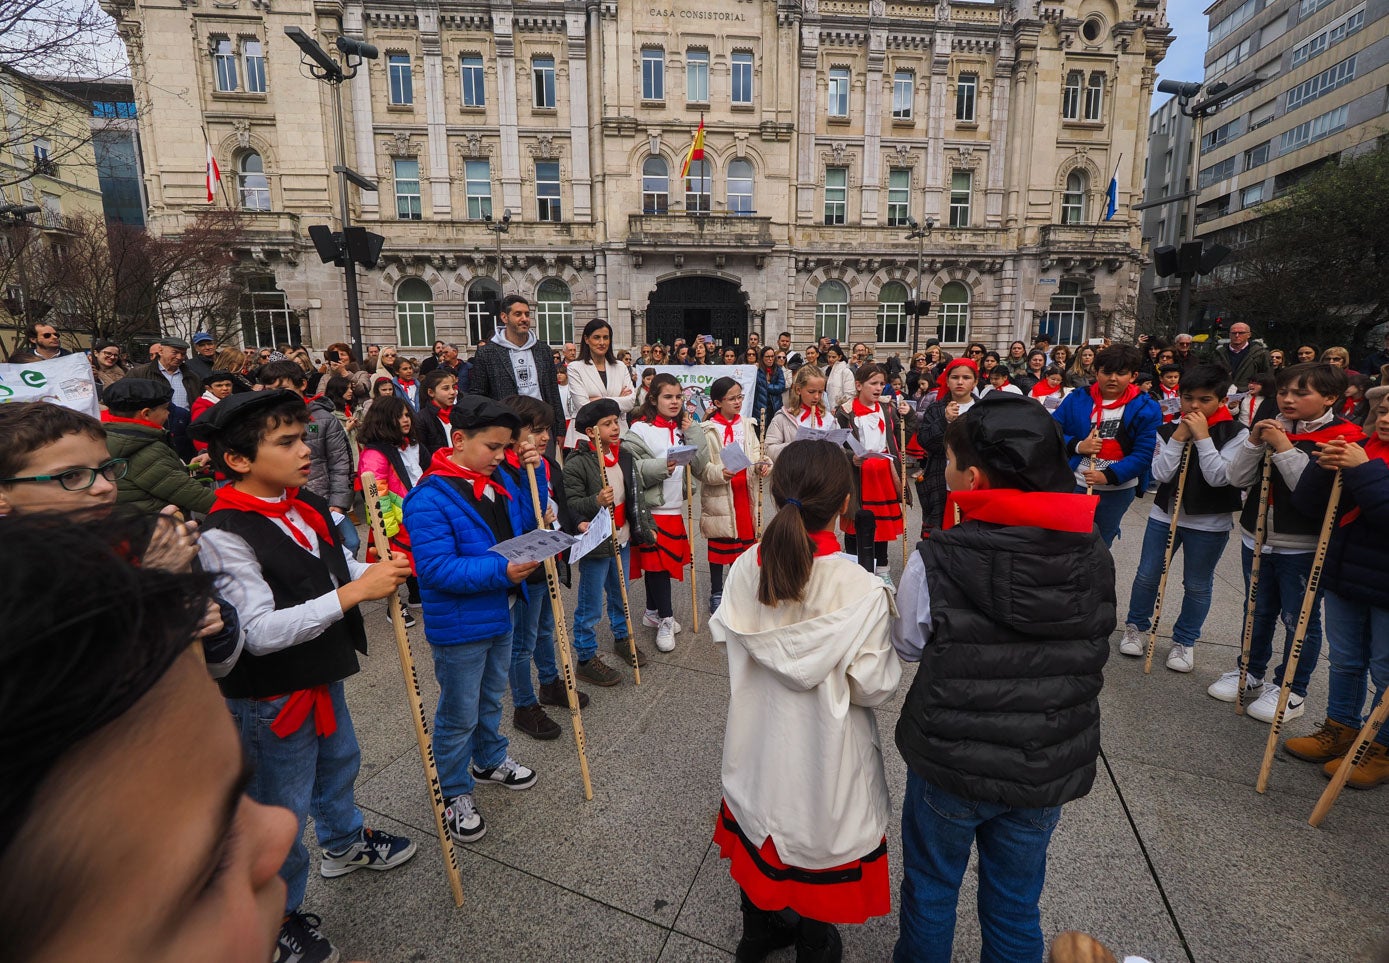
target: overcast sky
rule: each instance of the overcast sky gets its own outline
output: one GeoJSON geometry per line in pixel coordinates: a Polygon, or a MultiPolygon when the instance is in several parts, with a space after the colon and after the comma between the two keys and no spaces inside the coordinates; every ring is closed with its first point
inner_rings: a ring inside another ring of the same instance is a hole
{"type": "MultiPolygon", "coordinates": [[[[1159,80],[1168,79],[1200,82],[1204,75],[1204,57],[1207,46],[1207,19],[1202,11],[1209,6],[1211,0],[1168,0],[1167,17],[1175,38],[1164,59],[1157,67],[1159,80]]],[[[1167,100],[1170,95],[1155,93],[1151,106],[1155,108],[1167,100]]]]}

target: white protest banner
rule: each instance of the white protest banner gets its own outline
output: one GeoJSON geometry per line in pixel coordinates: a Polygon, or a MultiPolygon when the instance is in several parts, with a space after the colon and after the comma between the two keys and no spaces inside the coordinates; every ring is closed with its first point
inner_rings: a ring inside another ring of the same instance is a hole
{"type": "Polygon", "coordinates": [[[0,403],[36,401],[45,401],[57,404],[98,417],[100,413],[99,400],[89,359],[84,353],[77,353],[53,359],[25,364],[0,364],[0,403]]]}
{"type": "Polygon", "coordinates": [[[708,391],[713,382],[722,377],[731,377],[738,381],[743,390],[743,405],[740,413],[744,418],[752,419],[757,381],[757,365],[692,365],[656,366],[654,370],[659,374],[673,375],[686,391],[688,399],[691,390],[696,391],[704,396],[700,407],[709,405],[708,391]]]}

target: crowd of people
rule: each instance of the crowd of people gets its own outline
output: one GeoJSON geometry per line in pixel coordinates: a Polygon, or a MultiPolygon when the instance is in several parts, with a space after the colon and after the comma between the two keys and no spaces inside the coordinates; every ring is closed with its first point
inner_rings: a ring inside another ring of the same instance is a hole
{"type": "MultiPolygon", "coordinates": [[[[897,961],[950,961],[959,884],[977,848],[984,959],[1040,963],[1045,949],[1038,908],[1049,843],[1064,804],[1090,792],[1099,750],[1099,695],[1115,629],[1122,656],[1151,652],[1155,596],[1174,549],[1184,552],[1182,596],[1165,667],[1192,673],[1218,563],[1238,522],[1253,627],[1240,659],[1206,690],[1268,724],[1302,715],[1325,636],[1331,683],[1323,724],[1284,749],[1333,773],[1389,683],[1389,594],[1382,579],[1389,528],[1389,344],[1353,369],[1345,348],[1268,350],[1240,323],[1218,347],[1140,336],[1135,343],[968,345],[956,357],[934,342],[907,359],[824,338],[795,351],[789,334],[739,350],[706,339],[617,350],[608,321],[589,320],[576,345],[539,341],[526,298],[503,299],[496,333],[473,352],[442,341],[422,360],[392,346],[244,351],[166,336],[139,360],[106,343],[91,346],[101,420],[42,401],[0,405],[0,533],[34,549],[0,590],[4,809],[14,830],[0,853],[0,939],[23,960],[57,945],[109,959],[151,958],[196,942],[186,957],[316,963],[338,959],[321,920],[302,906],[312,859],[301,838],[312,815],[322,877],[399,867],[417,852],[417,842],[367,825],[353,795],[361,759],[346,686],[367,643],[363,603],[401,594],[406,626],[421,626],[440,693],[430,732],[450,836],[465,845],[487,833],[481,793],[538,784],[509,736],[555,740],[565,730],[545,708],[584,708],[594,696],[562,677],[551,591],[541,564],[510,560],[492,547],[543,525],[580,535],[605,516],[612,536],[559,575],[573,590],[573,674],[589,691],[621,685],[657,651],[676,649],[675,584],[709,586],[692,604],[728,655],[730,695],[715,841],[741,891],[741,961],[795,944],[799,961],[840,960],[839,927],[889,913],[888,792],[874,711],[900,688],[903,663],[920,663],[894,734],[910,773],[902,809],[903,869],[897,961]],[[96,784],[107,815],[181,844],[84,865],[44,858],[96,784]],[[1126,615],[1118,611],[1111,546],[1134,499],[1152,497],[1126,615]],[[130,908],[130,873],[175,906],[196,902],[171,932],[130,908]],[[757,379],[720,376],[696,399],[665,366],[755,363],[757,379]],[[920,540],[895,585],[888,550],[906,531],[913,495],[921,508],[920,540]],[[1326,555],[1298,661],[1293,633],[1317,553],[1326,555]],[[79,919],[58,907],[84,891],[108,893],[109,905],[79,919]],[[172,784],[161,758],[195,759],[199,777],[172,784]],[[389,540],[386,558],[361,542],[374,512],[389,540]],[[81,611],[51,614],[77,583],[87,591],[81,611]],[[1335,515],[1329,545],[1318,545],[1328,504],[1335,515]],[[363,475],[373,475],[380,497],[363,503],[363,475]]],[[[1365,790],[1389,781],[1389,729],[1354,766],[1348,784],[1365,790]]],[[[38,323],[14,361],[58,357],[57,331],[38,323]]]]}

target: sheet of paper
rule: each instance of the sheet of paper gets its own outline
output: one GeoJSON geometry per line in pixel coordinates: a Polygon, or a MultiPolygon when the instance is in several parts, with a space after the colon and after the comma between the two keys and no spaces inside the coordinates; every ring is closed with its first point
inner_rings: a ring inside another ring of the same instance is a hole
{"type": "Polygon", "coordinates": [[[669,447],[666,452],[666,457],[667,461],[673,461],[677,467],[690,464],[696,457],[698,451],[697,446],[683,445],[669,447]]]}
{"type": "Polygon", "coordinates": [[[852,430],[840,427],[828,428],[818,428],[802,424],[798,427],[795,440],[824,440],[839,445],[844,444],[852,435],[852,430]]]}
{"type": "Polygon", "coordinates": [[[563,532],[546,529],[536,529],[521,535],[502,542],[491,547],[490,551],[499,553],[510,562],[521,563],[538,562],[561,553],[577,541],[575,537],[563,532]]]}
{"type": "Polygon", "coordinates": [[[1180,411],[1182,402],[1180,398],[1164,398],[1160,403],[1160,409],[1164,415],[1174,414],[1180,411]]]}
{"type": "Polygon", "coordinates": [[[850,433],[847,442],[852,452],[857,456],[867,459],[886,459],[891,461],[895,460],[892,455],[885,452],[869,451],[862,444],[859,439],[850,433]]]}
{"type": "Polygon", "coordinates": [[[750,468],[752,464],[742,446],[736,442],[732,442],[722,449],[721,456],[724,469],[735,474],[750,468]]]}
{"type": "Polygon", "coordinates": [[[612,517],[608,509],[600,507],[597,513],[590,522],[588,528],[570,548],[569,562],[574,565],[582,558],[609,539],[612,533],[612,517]]]}
{"type": "Polygon", "coordinates": [[[1053,394],[1042,397],[1042,401],[1044,408],[1050,411],[1056,410],[1061,403],[1062,399],[1059,394],[1053,394]]]}

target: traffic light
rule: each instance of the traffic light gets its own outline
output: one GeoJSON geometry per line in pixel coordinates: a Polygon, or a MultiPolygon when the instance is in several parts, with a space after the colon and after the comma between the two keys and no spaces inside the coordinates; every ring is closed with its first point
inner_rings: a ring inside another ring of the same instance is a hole
{"type": "Polygon", "coordinates": [[[323,262],[342,267],[346,266],[345,253],[353,261],[369,269],[377,266],[384,243],[384,237],[359,226],[349,226],[345,241],[343,233],[333,231],[325,225],[312,225],[308,230],[317,252],[323,262]]]}
{"type": "Polygon", "coordinates": [[[1154,248],[1152,252],[1154,271],[1160,277],[1176,276],[1186,278],[1209,274],[1232,253],[1230,248],[1220,244],[1207,245],[1202,240],[1182,242],[1180,249],[1168,244],[1154,248]]]}
{"type": "Polygon", "coordinates": [[[903,308],[905,316],[910,317],[923,317],[929,314],[932,302],[928,300],[917,301],[912,299],[907,299],[904,303],[903,308]]]}

